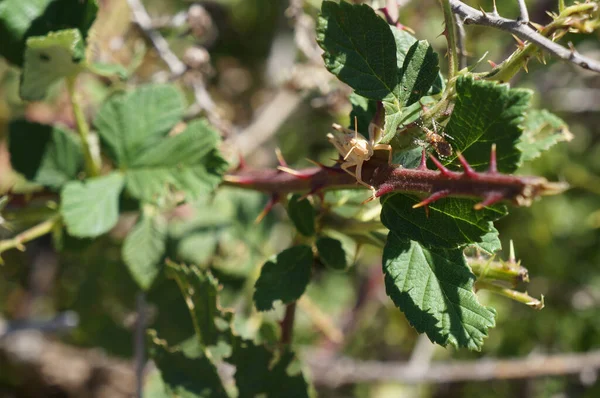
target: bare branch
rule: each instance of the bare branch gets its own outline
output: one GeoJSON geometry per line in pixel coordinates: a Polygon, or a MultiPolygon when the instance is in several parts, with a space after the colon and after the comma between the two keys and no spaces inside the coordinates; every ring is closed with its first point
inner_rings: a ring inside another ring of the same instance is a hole
{"type": "Polygon", "coordinates": [[[519,6],[520,16],[519,15],[518,21],[522,24],[528,24],[529,22],[529,16],[527,7],[525,3],[525,0],[517,0],[518,6],[519,6]]]}
{"type": "Polygon", "coordinates": [[[184,73],[186,69],[185,64],[172,52],[166,39],[158,32],[154,29],[152,21],[144,6],[140,0],[127,0],[132,12],[132,17],[136,24],[141,28],[144,33],[150,40],[157,51],[160,57],[167,65],[173,75],[178,76],[184,73]]]}
{"type": "Polygon", "coordinates": [[[421,383],[445,383],[463,381],[477,381],[532,378],[546,376],[576,374],[586,374],[600,369],[600,350],[583,353],[571,353],[548,355],[531,355],[525,358],[505,359],[485,359],[470,361],[451,361],[434,363],[426,367],[414,367],[408,362],[359,361],[346,357],[332,358],[329,353],[317,352],[308,353],[304,358],[312,369],[313,379],[316,384],[334,387],[341,385],[369,382],[395,382],[416,384],[421,383]]]}
{"type": "Polygon", "coordinates": [[[467,65],[466,35],[462,19],[459,15],[455,14],[455,19],[457,31],[456,44],[457,45],[459,58],[458,59],[458,69],[460,70],[464,69],[467,65]]]}
{"type": "Polygon", "coordinates": [[[449,0],[454,13],[462,17],[464,24],[487,26],[506,31],[511,33],[523,40],[526,40],[545,50],[559,58],[573,63],[585,69],[600,73],[600,61],[594,60],[580,54],[574,50],[566,48],[539,34],[536,30],[520,21],[512,20],[488,13],[484,13],[469,6],[458,0],[449,0]]]}

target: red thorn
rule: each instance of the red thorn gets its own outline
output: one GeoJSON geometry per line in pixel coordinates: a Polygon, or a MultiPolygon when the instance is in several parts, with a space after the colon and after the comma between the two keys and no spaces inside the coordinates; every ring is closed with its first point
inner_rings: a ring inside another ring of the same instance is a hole
{"type": "Polygon", "coordinates": [[[430,204],[435,201],[445,197],[449,195],[451,191],[447,190],[443,190],[434,193],[427,198],[420,202],[412,206],[413,208],[417,208],[429,205],[430,204]]]}
{"type": "Polygon", "coordinates": [[[476,210],[480,210],[484,208],[485,207],[492,205],[504,199],[504,195],[501,193],[497,192],[495,193],[491,193],[486,196],[483,201],[474,205],[474,209],[476,210]]]}
{"type": "Polygon", "coordinates": [[[490,161],[488,172],[493,174],[497,173],[497,163],[496,148],[496,144],[494,143],[491,148],[490,161]]]}
{"type": "Polygon", "coordinates": [[[441,173],[443,175],[450,178],[454,177],[451,171],[444,166],[439,160],[432,155],[430,155],[430,158],[432,161],[434,163],[441,173]]]}
{"type": "Polygon", "coordinates": [[[494,62],[490,60],[486,61],[493,67],[491,68],[496,68],[497,66],[498,65],[494,62]]]}
{"type": "Polygon", "coordinates": [[[391,185],[380,185],[375,194],[376,199],[377,198],[382,196],[394,190],[394,187],[391,185]]]}
{"type": "Polygon", "coordinates": [[[464,170],[464,175],[468,177],[469,178],[474,179],[478,177],[477,173],[475,172],[464,157],[460,152],[457,152],[457,157],[464,170]]]}
{"type": "Polygon", "coordinates": [[[288,165],[284,158],[280,149],[281,148],[276,147],[275,150],[276,155],[279,165],[283,167],[288,167],[288,165]]]}
{"type": "Polygon", "coordinates": [[[235,171],[239,171],[245,169],[247,165],[243,156],[241,153],[238,153],[238,165],[235,171]]]}
{"type": "Polygon", "coordinates": [[[276,168],[280,171],[285,172],[294,176],[300,179],[310,179],[315,174],[313,173],[305,173],[283,166],[279,166],[276,168]]]}
{"type": "Polygon", "coordinates": [[[262,211],[261,212],[256,218],[255,220],[255,224],[257,224],[261,222],[264,218],[272,209],[274,205],[278,203],[279,199],[279,194],[275,193],[273,193],[269,199],[269,200],[262,211]]]}
{"type": "Polygon", "coordinates": [[[419,170],[427,170],[427,165],[426,163],[427,159],[426,155],[426,151],[427,150],[423,149],[419,166],[416,168],[419,170]]]}

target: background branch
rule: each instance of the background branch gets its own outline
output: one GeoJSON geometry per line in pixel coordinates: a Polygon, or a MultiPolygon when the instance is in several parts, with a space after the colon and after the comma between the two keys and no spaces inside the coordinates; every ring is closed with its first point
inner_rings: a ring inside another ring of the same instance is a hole
{"type": "Polygon", "coordinates": [[[487,26],[506,31],[511,33],[523,40],[527,40],[557,57],[575,64],[585,69],[600,73],[600,61],[594,60],[580,54],[575,50],[566,48],[556,43],[540,34],[534,29],[528,25],[522,23],[521,20],[513,20],[489,13],[485,13],[469,6],[458,0],[449,0],[452,8],[452,11],[463,18],[463,23],[467,25],[476,25],[487,26]]]}

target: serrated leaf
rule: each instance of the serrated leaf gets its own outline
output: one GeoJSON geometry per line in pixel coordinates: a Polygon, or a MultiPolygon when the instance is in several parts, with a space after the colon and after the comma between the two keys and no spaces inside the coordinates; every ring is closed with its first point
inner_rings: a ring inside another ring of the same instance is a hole
{"type": "Polygon", "coordinates": [[[133,278],[143,290],[148,290],[162,267],[161,261],[166,249],[167,229],[166,221],[159,215],[148,214],[144,212],[140,219],[127,236],[124,241],[122,249],[122,253],[123,259],[129,270],[133,278]]]}
{"type": "Polygon", "coordinates": [[[566,123],[560,118],[546,110],[531,110],[527,112],[523,125],[524,130],[520,140],[517,146],[521,152],[521,162],[529,161],[539,157],[541,153],[558,143],[564,141],[570,141],[573,137],[572,133],[570,132],[566,123]]]}
{"type": "Polygon", "coordinates": [[[444,198],[429,204],[429,215],[422,209],[413,209],[412,206],[419,202],[419,199],[411,195],[399,193],[384,196],[382,203],[381,221],[392,232],[428,246],[436,246],[448,248],[454,248],[481,241],[483,236],[490,232],[492,227],[491,222],[507,214],[504,206],[487,207],[481,210],[476,211],[472,208],[477,202],[476,200],[456,198],[444,198]]]}
{"type": "Polygon", "coordinates": [[[301,195],[297,194],[293,194],[288,203],[287,211],[289,216],[297,230],[304,236],[312,236],[315,232],[315,210],[310,202],[306,197],[300,201],[301,195]]]}
{"type": "Polygon", "coordinates": [[[236,366],[235,380],[239,393],[239,397],[248,397],[265,396],[271,398],[286,398],[290,397],[299,398],[309,397],[309,386],[302,373],[298,361],[292,351],[286,350],[280,353],[275,353],[262,346],[256,345],[250,341],[237,339],[232,356],[228,361],[236,366]]]}
{"type": "Polygon", "coordinates": [[[439,75],[438,57],[431,46],[427,41],[420,41],[413,44],[406,53],[402,68],[402,75],[400,81],[399,90],[396,96],[403,107],[417,102],[420,98],[424,96],[431,87],[433,83],[439,75]]]}
{"type": "Polygon", "coordinates": [[[381,142],[389,142],[395,137],[397,128],[411,118],[415,111],[420,111],[420,104],[416,103],[420,99],[429,91],[433,84],[439,76],[438,56],[433,50],[429,43],[425,41],[420,41],[414,43],[406,53],[401,70],[400,81],[398,88],[383,101],[386,116],[385,117],[384,133],[381,142]],[[419,108],[410,106],[419,104],[419,108]]]}
{"type": "Polygon", "coordinates": [[[374,12],[372,8],[366,5],[353,5],[343,2],[338,4],[330,1],[323,1],[317,27],[317,40],[319,44],[325,51],[323,55],[327,69],[353,88],[358,95],[375,100],[381,100],[394,90],[399,81],[396,55],[396,46],[394,37],[388,24],[374,12]]]}
{"type": "Polygon", "coordinates": [[[276,300],[280,300],[285,304],[290,303],[298,299],[304,292],[310,280],[313,257],[311,247],[304,245],[299,245],[287,249],[278,254],[275,260],[267,261],[262,267],[260,276],[255,285],[254,300],[256,308],[260,311],[265,311],[273,308],[273,304],[276,300]]]}
{"type": "Polygon", "coordinates": [[[495,313],[493,309],[482,306],[473,292],[474,277],[467,265],[462,250],[428,249],[418,243],[390,232],[383,254],[383,263],[386,291],[395,304],[402,310],[413,327],[420,333],[426,333],[432,341],[444,346],[450,344],[456,347],[466,347],[472,350],[480,350],[488,329],[495,326],[495,313]]]}
{"type": "Polygon", "coordinates": [[[109,231],[117,222],[119,214],[119,196],[124,184],[124,176],[120,173],[114,172],[106,176],[87,179],[83,182],[77,181],[72,181],[63,186],[61,193],[61,211],[68,233],[73,236],[81,238],[98,236],[109,231]]]}
{"type": "Polygon", "coordinates": [[[473,245],[480,250],[490,255],[492,255],[502,248],[501,242],[499,238],[499,233],[495,227],[491,226],[490,231],[485,235],[481,237],[481,242],[476,243],[473,245]]]}
{"type": "Polygon", "coordinates": [[[83,70],[85,58],[85,47],[80,32],[76,29],[70,29],[50,33],[45,36],[30,37],[26,44],[25,56],[19,92],[21,99],[29,101],[43,100],[50,86],[62,78],[73,77],[83,70]]]}
{"type": "Polygon", "coordinates": [[[215,321],[222,316],[217,304],[218,281],[214,278],[210,272],[202,271],[197,266],[190,266],[180,265],[167,261],[166,273],[168,277],[175,280],[181,292],[184,297],[191,315],[197,339],[204,346],[214,345],[218,343],[219,332],[215,321]]]}
{"type": "Polygon", "coordinates": [[[26,42],[29,37],[36,36],[44,36],[50,32],[72,28],[78,29],[81,35],[85,39],[98,11],[98,6],[96,0],[1,0],[0,5],[0,54],[10,62],[21,67],[23,63],[26,42]]]}
{"type": "Polygon", "coordinates": [[[176,347],[171,349],[164,340],[160,340],[153,330],[149,334],[149,349],[151,358],[153,359],[160,374],[153,377],[150,391],[153,398],[173,398],[228,397],[218,373],[216,367],[207,355],[198,355],[191,358],[187,356],[176,347]]]}
{"type": "Polygon", "coordinates": [[[123,66],[119,64],[104,63],[98,62],[92,62],[87,64],[87,68],[90,72],[94,73],[100,76],[109,77],[116,76],[122,80],[126,80],[129,76],[129,71],[123,66]]]}
{"type": "Polygon", "coordinates": [[[171,188],[185,192],[189,199],[196,199],[202,194],[208,193],[215,189],[227,167],[227,163],[221,156],[216,148],[220,140],[219,134],[204,120],[197,120],[190,123],[182,133],[162,140],[157,144],[140,153],[130,162],[130,166],[126,171],[126,187],[132,195],[144,201],[151,202],[168,193],[171,188]]]}
{"type": "Polygon", "coordinates": [[[185,106],[182,94],[175,87],[170,85],[151,84],[139,87],[132,91],[115,95],[106,100],[97,114],[94,123],[101,139],[120,168],[125,169],[148,148],[152,148],[162,141],[172,127],[181,120],[185,110],[185,106]]]}
{"type": "Polygon", "coordinates": [[[332,269],[343,270],[347,268],[346,254],[342,247],[342,243],[336,239],[328,237],[321,237],[315,241],[321,262],[332,269]]]}
{"type": "MultiPolygon", "coordinates": [[[[521,126],[524,120],[525,113],[528,109],[532,92],[524,89],[510,89],[507,84],[498,84],[491,81],[475,80],[469,76],[461,76],[456,82],[456,103],[446,131],[451,138],[450,141],[455,151],[461,152],[474,169],[483,170],[488,168],[492,143],[497,145],[497,166],[499,171],[507,173],[515,171],[519,162],[521,154],[517,145],[523,130],[521,126]]],[[[454,160],[452,164],[458,166],[458,161],[454,160]]]]}
{"type": "Polygon", "coordinates": [[[58,126],[52,126],[35,123],[20,119],[11,122],[9,126],[10,141],[9,146],[12,167],[18,172],[23,174],[29,180],[53,188],[59,188],[70,180],[75,179],[83,164],[83,157],[80,142],[74,133],[58,126]]]}

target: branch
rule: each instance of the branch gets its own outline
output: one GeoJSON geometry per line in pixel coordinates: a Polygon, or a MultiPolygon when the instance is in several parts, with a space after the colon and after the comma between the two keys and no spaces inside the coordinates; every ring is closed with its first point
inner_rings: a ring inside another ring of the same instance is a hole
{"type": "Polygon", "coordinates": [[[132,17],[135,23],[141,28],[145,35],[149,38],[160,57],[167,65],[172,74],[176,76],[179,76],[185,72],[186,68],[185,64],[172,52],[166,39],[158,32],[154,29],[152,21],[144,6],[140,0],[127,0],[132,12],[132,17]]]}
{"type": "MultiPolygon", "coordinates": [[[[486,172],[475,172],[461,155],[457,158],[462,162],[463,172],[450,171],[432,156],[431,160],[436,164],[438,170],[427,169],[424,150],[420,167],[413,169],[406,169],[399,165],[387,164],[387,157],[384,161],[376,155],[363,164],[362,172],[363,180],[376,189],[375,198],[391,192],[405,192],[430,195],[417,206],[426,206],[436,200],[446,196],[479,198],[483,201],[476,206],[476,210],[504,200],[520,206],[529,206],[532,201],[540,196],[558,194],[567,188],[566,184],[548,182],[545,178],[533,176],[523,176],[500,174],[495,169],[495,152],[493,149],[490,169],[486,172]]],[[[273,194],[278,197],[291,192],[306,192],[313,194],[324,190],[338,188],[358,188],[356,178],[342,170],[338,165],[331,167],[321,165],[318,167],[296,170],[280,166],[278,170],[268,169],[254,169],[244,166],[237,171],[224,175],[224,185],[235,186],[273,194]]]]}
{"type": "Polygon", "coordinates": [[[352,384],[368,382],[388,382],[416,384],[421,383],[446,383],[464,381],[476,381],[535,378],[534,377],[579,374],[600,369],[600,350],[583,353],[571,353],[548,355],[531,355],[525,358],[505,359],[483,359],[471,361],[461,360],[433,363],[427,367],[413,367],[407,362],[357,361],[347,357],[333,358],[328,354],[321,352],[311,352],[303,357],[312,369],[313,379],[316,384],[334,387],[346,384],[352,384]]]}
{"type": "MultiPolygon", "coordinates": [[[[42,236],[52,231],[55,226],[60,222],[61,218],[60,214],[57,214],[39,224],[32,227],[20,233],[13,238],[0,241],[0,254],[7,250],[15,248],[24,252],[25,248],[23,244],[42,236]]],[[[0,260],[0,264],[2,264],[1,258],[0,260]]]]}
{"type": "Polygon", "coordinates": [[[518,5],[519,7],[520,15],[518,19],[519,22],[524,25],[529,23],[529,16],[528,12],[527,7],[524,0],[517,0],[518,5]]]}
{"type": "MultiPolygon", "coordinates": [[[[523,40],[527,40],[557,57],[575,64],[582,68],[596,72],[600,72],[600,61],[595,60],[580,54],[575,50],[566,48],[545,37],[519,19],[520,20],[512,20],[489,13],[482,12],[471,7],[458,0],[449,0],[453,12],[462,17],[464,24],[478,25],[491,27],[509,32],[523,40]]],[[[593,6],[591,3],[587,6],[593,6]]]]}

